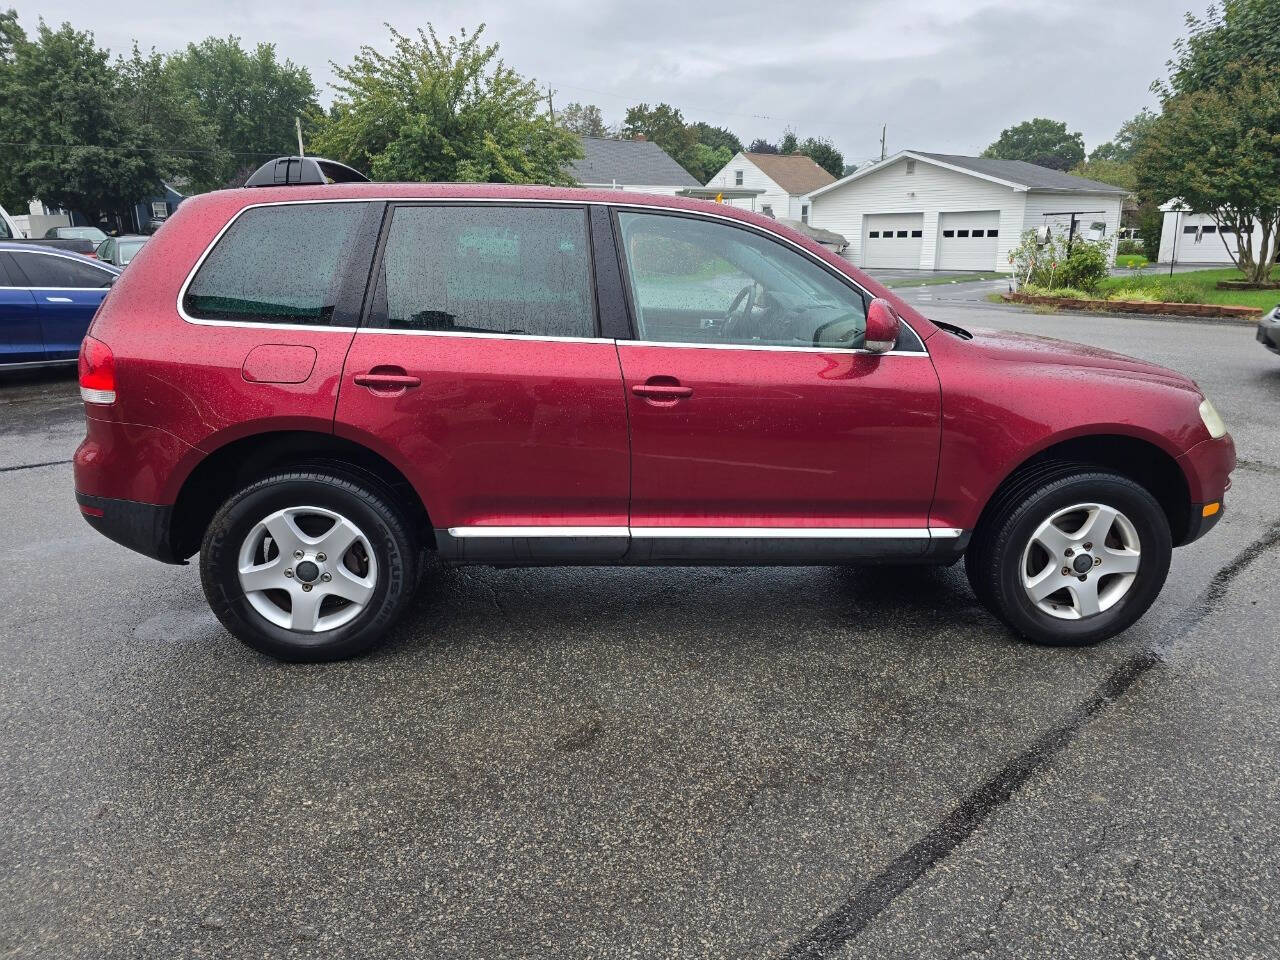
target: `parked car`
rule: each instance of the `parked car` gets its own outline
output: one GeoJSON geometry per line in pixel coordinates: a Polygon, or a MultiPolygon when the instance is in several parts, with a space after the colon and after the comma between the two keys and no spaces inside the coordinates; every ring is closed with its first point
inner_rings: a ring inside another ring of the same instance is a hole
{"type": "Polygon", "coordinates": [[[843,259],[773,220],[734,208],[684,198],[506,185],[339,183],[225,190],[186,200],[105,301],[83,346],[79,374],[88,431],[75,456],[76,498],[87,521],[109,538],[167,563],[197,555],[208,603],[230,632],[256,649],[289,661],[336,659],[369,650],[407,608],[427,549],[448,565],[950,563],[963,558],[977,597],[1017,633],[1047,645],[1089,645],[1122,631],[1146,612],[1165,582],[1173,547],[1194,542],[1219,520],[1235,459],[1233,439],[1191,378],[1144,361],[1053,340],[934,323],[843,259]]]}
{"type": "Polygon", "coordinates": [[[97,227],[87,226],[61,226],[49,228],[44,235],[44,239],[66,239],[89,240],[95,247],[107,238],[107,234],[97,227]]]}
{"type": "Polygon", "coordinates": [[[25,242],[0,242],[0,369],[76,362],[81,341],[94,314],[119,272],[118,268],[68,252],[25,242]]]}
{"type": "Polygon", "coordinates": [[[1257,330],[1257,339],[1269,350],[1274,353],[1280,354],[1280,303],[1274,308],[1262,317],[1257,330]]]}
{"type": "Polygon", "coordinates": [[[0,205],[0,240],[22,239],[22,233],[16,224],[4,208],[0,205]]]}
{"type": "Polygon", "coordinates": [[[96,250],[96,254],[98,258],[122,268],[130,262],[136,254],[150,238],[142,235],[126,235],[119,237],[108,237],[100,243],[96,250]]]}

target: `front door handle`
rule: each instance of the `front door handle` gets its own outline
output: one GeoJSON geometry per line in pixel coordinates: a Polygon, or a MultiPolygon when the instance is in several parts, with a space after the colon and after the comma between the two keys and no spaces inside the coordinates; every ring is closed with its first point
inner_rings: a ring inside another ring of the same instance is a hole
{"type": "Polygon", "coordinates": [[[632,385],[632,393],[653,405],[670,406],[682,399],[692,396],[693,391],[692,387],[680,384],[676,378],[668,376],[656,376],[649,378],[646,382],[632,385]]]}
{"type": "Polygon", "coordinates": [[[364,373],[356,374],[353,379],[354,384],[368,388],[374,394],[389,395],[396,395],[421,385],[421,378],[410,375],[401,367],[388,365],[379,365],[364,373]]]}

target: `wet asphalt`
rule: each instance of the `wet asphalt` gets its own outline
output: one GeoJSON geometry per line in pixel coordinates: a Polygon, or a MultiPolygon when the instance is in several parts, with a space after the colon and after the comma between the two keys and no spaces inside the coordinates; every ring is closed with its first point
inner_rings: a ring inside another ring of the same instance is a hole
{"type": "Polygon", "coordinates": [[[1272,957],[1280,955],[1280,618],[1276,566],[1280,559],[1280,366],[1245,326],[1021,312],[985,303],[986,283],[901,291],[939,319],[1064,336],[1155,360],[1195,375],[1227,420],[1242,456],[1224,520],[1206,540],[1176,552],[1169,582],[1153,610],[1124,636],[1091,650],[1040,650],[1010,636],[976,604],[959,569],[432,570],[411,616],[383,649],[357,662],[284,667],[235,643],[206,611],[195,568],[158,565],[101,539],[77,516],[67,461],[80,437],[80,407],[70,373],[0,378],[0,840],[0,957],[1272,957]]]}

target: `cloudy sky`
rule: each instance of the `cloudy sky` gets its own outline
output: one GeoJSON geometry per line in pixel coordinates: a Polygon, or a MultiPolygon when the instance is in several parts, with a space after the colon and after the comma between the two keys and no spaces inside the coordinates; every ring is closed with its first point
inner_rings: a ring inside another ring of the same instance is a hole
{"type": "Polygon", "coordinates": [[[559,0],[547,3],[375,0],[346,4],[324,0],[290,3],[135,0],[120,3],[11,0],[29,30],[38,16],[94,31],[99,44],[123,52],[135,38],[143,48],[174,49],[211,34],[240,36],[246,43],[272,42],[283,55],[310,68],[327,103],[332,61],[347,63],[361,42],[386,47],[385,21],[406,32],[429,21],[443,34],[483,22],[509,64],[555,90],[556,103],[595,102],[611,122],[619,121],[629,103],[665,101],[681,108],[687,118],[730,127],[746,142],[760,135],[776,141],[784,128],[833,140],[851,162],[878,154],[881,124],[888,123],[888,151],[906,148],[976,154],[1011,124],[1038,115],[1066,121],[1091,147],[1112,137],[1119,124],[1153,100],[1148,84],[1162,74],[1188,7],[1201,13],[1208,0],[848,0],[822,3],[737,0],[733,3],[693,4],[662,0],[559,0]]]}

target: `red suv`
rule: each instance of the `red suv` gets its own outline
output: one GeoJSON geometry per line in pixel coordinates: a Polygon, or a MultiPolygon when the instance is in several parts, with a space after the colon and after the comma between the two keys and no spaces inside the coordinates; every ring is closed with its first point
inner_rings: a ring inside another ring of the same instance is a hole
{"type": "Polygon", "coordinates": [[[1173,547],[1194,541],[1219,519],[1236,453],[1220,418],[1190,378],[1145,362],[1062,342],[933,323],[842,259],[770,219],[723,205],[617,192],[493,185],[344,183],[226,190],[186,200],[111,290],[83,343],[80,374],[88,432],[74,459],[77,498],[85,519],[106,536],[159,560],[178,564],[198,553],[206,598],[230,633],[283,660],[344,658],[372,647],[406,608],[428,551],[449,565],[952,563],[963,557],[976,595],[1013,630],[1042,644],[1083,645],[1114,635],[1141,617],[1162,588],[1173,547]]]}

